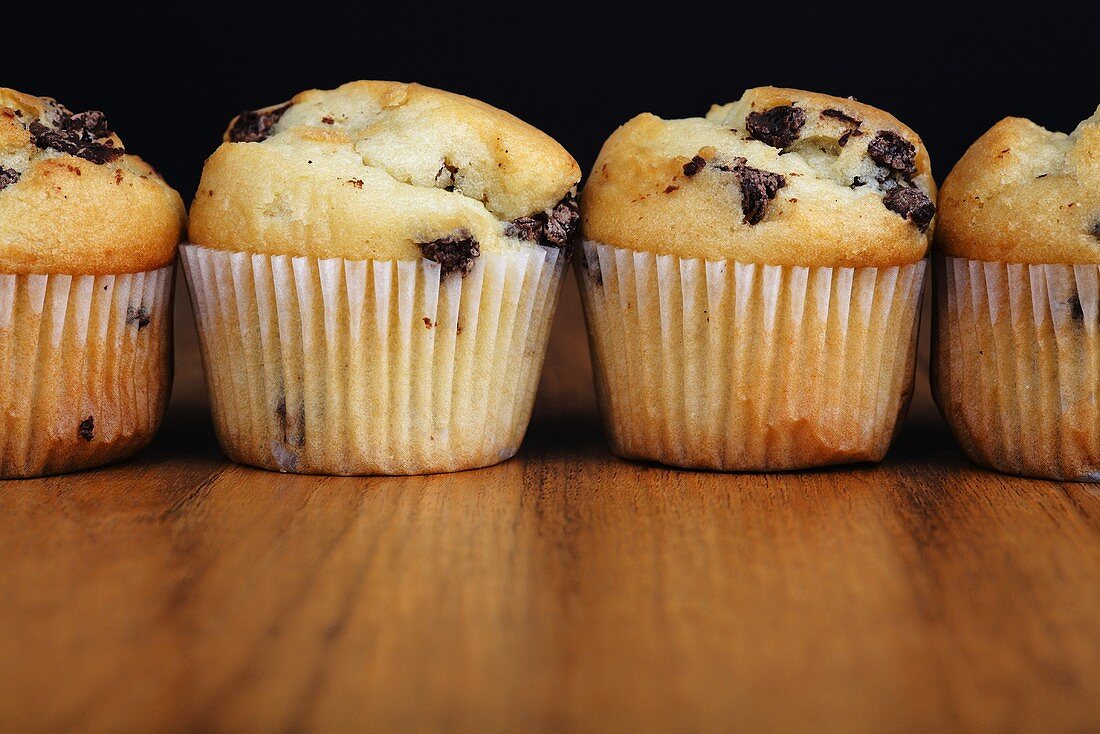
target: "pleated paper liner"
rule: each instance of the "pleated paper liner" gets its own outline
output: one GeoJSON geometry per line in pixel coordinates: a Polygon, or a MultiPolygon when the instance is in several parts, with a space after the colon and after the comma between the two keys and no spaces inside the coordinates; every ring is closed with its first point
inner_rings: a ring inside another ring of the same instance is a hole
{"type": "Polygon", "coordinates": [[[888,449],[912,393],[919,308],[925,263],[883,268],[788,267],[678,258],[587,242],[577,269],[587,320],[599,401],[612,448],[620,456],[685,467],[737,471],[783,470],[881,459],[888,449]]]}
{"type": "Polygon", "coordinates": [[[1097,318],[1100,295],[1100,265],[1041,264],[1029,265],[988,262],[936,255],[935,260],[936,320],[933,343],[933,383],[935,398],[961,446],[974,462],[1008,473],[1048,479],[1097,481],[1100,477],[1100,323],[1097,318]]]}
{"type": "Polygon", "coordinates": [[[171,386],[172,295],[173,265],[147,272],[121,275],[0,275],[0,431],[0,476],[7,478],[48,475],[103,465],[130,456],[152,440],[163,416],[171,386]]]}
{"type": "Polygon", "coordinates": [[[195,309],[215,425],[223,449],[233,461],[279,471],[349,475],[435,473],[487,466],[512,457],[518,449],[528,425],[565,261],[557,249],[537,247],[504,254],[482,253],[469,274],[440,277],[440,267],[432,261],[357,261],[226,252],[186,244],[181,252],[195,309]]]}

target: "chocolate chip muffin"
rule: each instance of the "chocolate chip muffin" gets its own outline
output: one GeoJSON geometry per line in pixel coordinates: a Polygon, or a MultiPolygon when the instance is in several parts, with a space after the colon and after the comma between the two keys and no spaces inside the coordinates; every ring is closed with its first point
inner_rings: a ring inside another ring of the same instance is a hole
{"type": "Polygon", "coordinates": [[[171,383],[171,301],[173,265],[185,218],[181,198],[141,158],[128,154],[101,111],[74,113],[56,101],[0,88],[0,359],[6,378],[0,381],[0,477],[30,477],[96,467],[129,456],[151,441],[163,416],[171,383]]]}
{"type": "Polygon", "coordinates": [[[1100,110],[1070,134],[1051,132],[1026,119],[1005,118],[974,143],[945,180],[940,199],[942,217],[935,244],[936,323],[933,344],[933,385],[935,398],[963,449],[975,462],[1005,472],[1049,479],[1097,481],[1100,477],[1100,409],[1096,401],[1100,379],[1100,110]]]}
{"type": "Polygon", "coordinates": [[[757,88],[730,104],[712,107],[705,118],[666,120],[644,113],[618,129],[604,145],[582,196],[583,253],[577,270],[585,305],[600,401],[612,447],[619,455],[682,466],[727,470],[773,470],[882,459],[911,396],[924,261],[936,213],[929,157],[917,134],[886,113],[853,100],[788,89],[757,88]]]}
{"type": "Polygon", "coordinates": [[[229,126],[223,143],[207,161],[192,209],[191,242],[182,252],[196,311],[216,427],[224,450],[235,461],[280,471],[339,474],[415,474],[482,467],[505,459],[517,452],[528,422],[563,269],[579,229],[575,187],[580,177],[578,165],[554,140],[505,112],[469,98],[413,84],[361,80],[328,91],[310,90],[283,104],[239,115],[229,126]]]}

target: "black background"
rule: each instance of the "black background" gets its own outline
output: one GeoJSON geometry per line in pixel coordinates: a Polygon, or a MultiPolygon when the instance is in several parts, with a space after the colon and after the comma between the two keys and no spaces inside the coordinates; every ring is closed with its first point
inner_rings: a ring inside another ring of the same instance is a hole
{"type": "Polygon", "coordinates": [[[815,4],[811,10],[792,3],[703,6],[671,1],[656,8],[620,2],[616,7],[461,3],[438,8],[418,3],[297,3],[145,5],[141,12],[87,3],[70,12],[49,4],[5,9],[0,85],[57,98],[74,110],[102,108],[128,148],[154,164],[190,201],[204,158],[215,148],[229,119],[240,110],[277,103],[308,87],[328,88],[359,78],[417,81],[479,98],[511,112],[558,138],[587,171],[609,132],[642,110],[673,118],[704,114],[711,103],[733,101],[749,86],[772,84],[852,96],[891,112],[923,136],[940,181],[969,144],[995,121],[1007,115],[1026,116],[1052,129],[1069,131],[1100,104],[1100,3],[995,4],[937,9],[927,3],[815,4]]]}

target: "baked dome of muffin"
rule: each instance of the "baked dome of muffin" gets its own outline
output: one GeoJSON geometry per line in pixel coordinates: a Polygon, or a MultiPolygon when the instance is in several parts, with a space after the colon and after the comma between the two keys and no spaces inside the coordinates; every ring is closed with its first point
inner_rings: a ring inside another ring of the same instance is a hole
{"type": "Polygon", "coordinates": [[[986,261],[1032,264],[1049,263],[1100,263],[1100,109],[1070,134],[1049,131],[1024,118],[1005,118],[996,124],[970,147],[945,180],[940,197],[941,215],[936,241],[937,249],[948,255],[986,261]]]}
{"type": "Polygon", "coordinates": [[[648,113],[637,116],[618,129],[605,143],[583,192],[582,226],[585,239],[637,250],[662,252],[683,257],[808,266],[885,266],[916,262],[926,254],[935,210],[935,190],[928,154],[916,133],[885,112],[853,100],[796,90],[766,87],[747,90],[738,102],[712,107],[705,118],[665,120],[648,113]]]}
{"type": "Polygon", "coordinates": [[[194,243],[217,249],[245,250],[260,253],[385,260],[432,257],[448,271],[468,269],[477,252],[502,252],[533,243],[566,245],[576,229],[576,205],[571,194],[580,177],[579,166],[555,140],[511,115],[479,101],[421,85],[378,81],[357,81],[332,90],[311,90],[295,96],[289,103],[243,114],[232,121],[223,143],[207,161],[191,212],[191,238],[194,243]]]}
{"type": "Polygon", "coordinates": [[[121,140],[109,129],[105,115],[97,110],[74,114],[53,99],[31,96],[0,87],[0,272],[23,274],[41,273],[86,274],[132,273],[155,269],[172,261],[185,220],[184,206],[178,194],[148,165],[137,156],[126,154],[121,140]]]}

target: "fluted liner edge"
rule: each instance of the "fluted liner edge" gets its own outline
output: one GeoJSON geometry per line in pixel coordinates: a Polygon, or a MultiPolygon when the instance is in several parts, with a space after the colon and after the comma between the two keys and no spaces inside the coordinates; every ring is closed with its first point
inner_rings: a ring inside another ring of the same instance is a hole
{"type": "Polygon", "coordinates": [[[519,449],[529,420],[552,319],[559,293],[564,259],[557,249],[540,247],[505,253],[482,253],[469,274],[440,277],[440,265],[428,260],[390,261],[327,259],[222,251],[187,244],[180,249],[196,314],[215,427],[224,451],[235,461],[278,471],[348,475],[433,473],[487,466],[511,457],[519,449]]]}
{"type": "Polygon", "coordinates": [[[152,271],[115,275],[0,274],[0,383],[0,477],[33,477],[96,467],[130,456],[152,440],[162,419],[171,387],[172,304],[173,265],[152,271]]]}
{"type": "Polygon", "coordinates": [[[687,467],[726,470],[779,470],[879,459],[886,453],[912,392],[917,329],[925,263],[879,268],[846,268],[778,266],[681,258],[586,242],[577,269],[593,356],[597,393],[613,450],[621,456],[687,467]]]}

